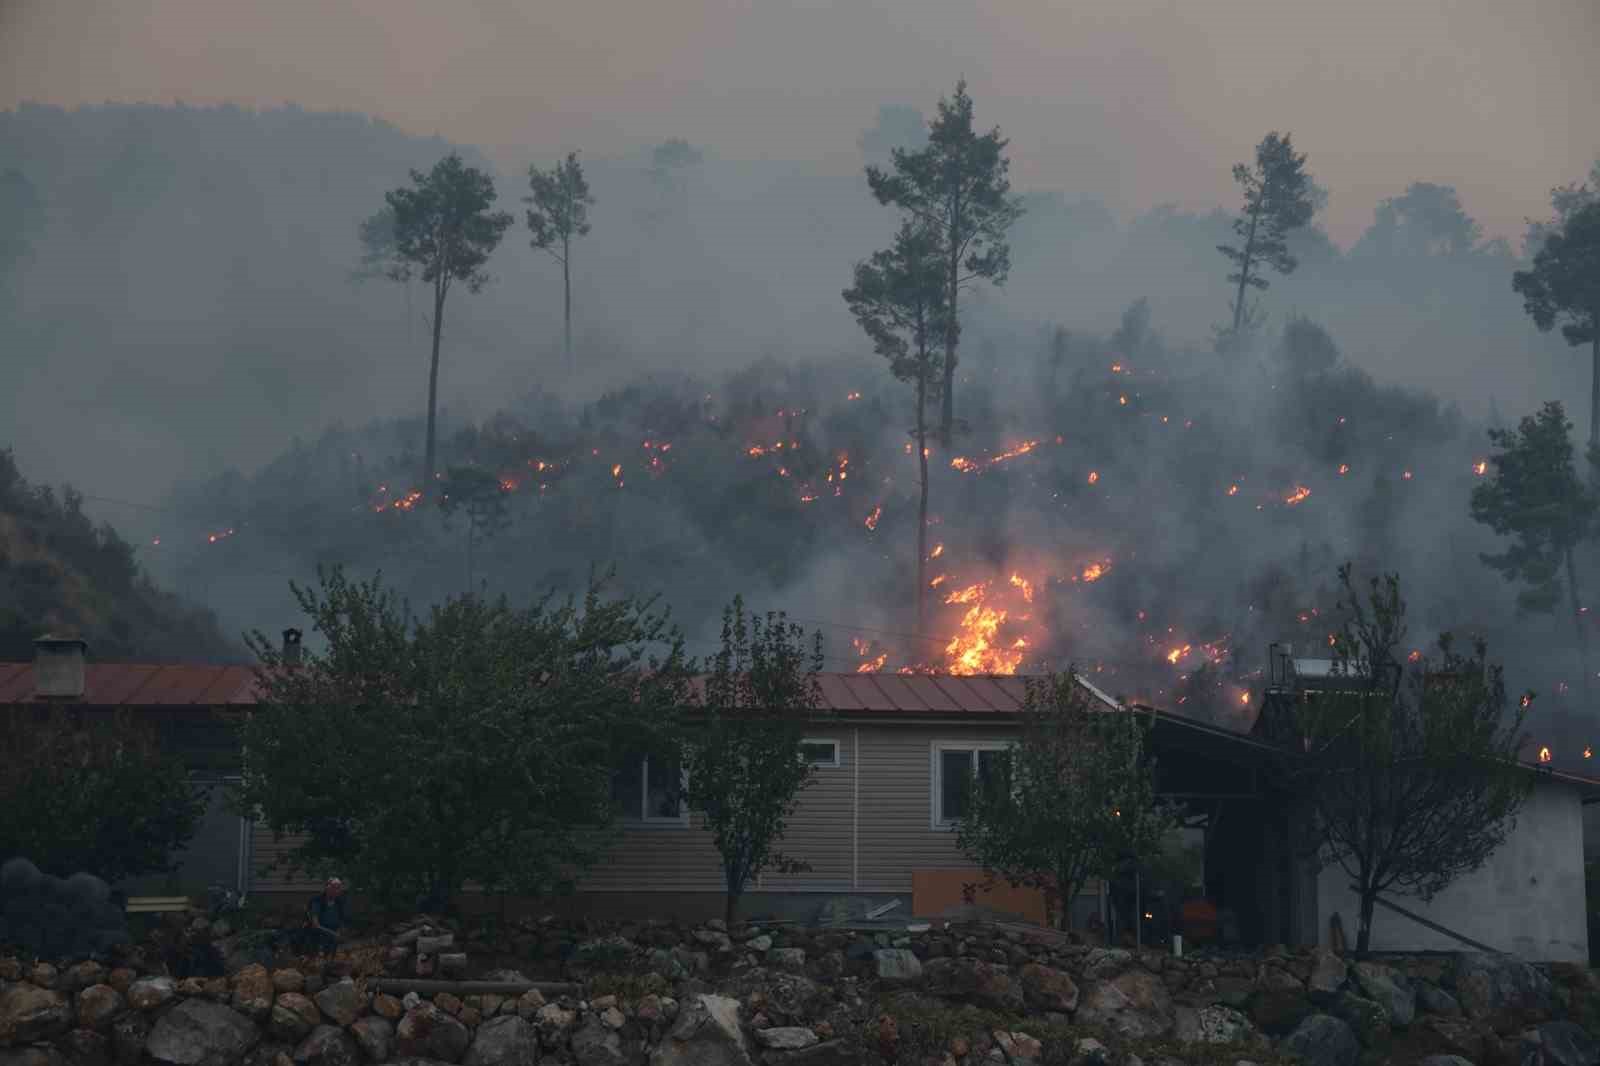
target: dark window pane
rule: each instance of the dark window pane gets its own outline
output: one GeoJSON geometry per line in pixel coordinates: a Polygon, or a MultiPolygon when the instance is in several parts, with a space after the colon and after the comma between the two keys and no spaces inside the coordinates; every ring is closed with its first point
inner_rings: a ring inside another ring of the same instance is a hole
{"type": "Polygon", "coordinates": [[[942,749],[940,753],[940,815],[942,820],[959,819],[965,812],[965,791],[972,772],[973,753],[969,750],[942,749]]]}
{"type": "Polygon", "coordinates": [[[680,797],[681,773],[676,765],[658,759],[648,761],[648,802],[646,817],[675,818],[680,815],[680,797]]]}
{"type": "Polygon", "coordinates": [[[623,766],[614,772],[612,780],[612,795],[615,808],[623,818],[639,818],[642,812],[643,802],[643,775],[644,757],[640,755],[632,755],[625,760],[623,766]]]}
{"type": "Polygon", "coordinates": [[[997,791],[1005,788],[1006,767],[1005,752],[997,750],[979,750],[976,754],[977,758],[979,783],[987,795],[994,795],[997,791]]]}
{"type": "Polygon", "coordinates": [[[805,743],[801,745],[802,756],[808,763],[832,766],[837,764],[837,750],[834,742],[821,742],[817,743],[805,743]]]}

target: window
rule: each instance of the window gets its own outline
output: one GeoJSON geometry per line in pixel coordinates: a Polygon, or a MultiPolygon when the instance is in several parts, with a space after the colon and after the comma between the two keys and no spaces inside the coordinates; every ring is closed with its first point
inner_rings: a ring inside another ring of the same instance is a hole
{"type": "Polygon", "coordinates": [[[802,757],[810,766],[820,768],[837,768],[841,765],[838,740],[828,739],[816,739],[806,738],[801,743],[802,757]]]}
{"type": "Polygon", "coordinates": [[[1011,746],[1004,742],[934,742],[932,754],[932,781],[931,810],[933,827],[950,827],[966,813],[966,782],[974,773],[983,787],[998,783],[998,756],[1011,746]]]}
{"type": "Polygon", "coordinates": [[[687,812],[681,798],[685,777],[675,766],[659,759],[651,759],[643,755],[633,755],[612,775],[612,799],[623,820],[634,822],[679,825],[687,823],[687,812]]]}

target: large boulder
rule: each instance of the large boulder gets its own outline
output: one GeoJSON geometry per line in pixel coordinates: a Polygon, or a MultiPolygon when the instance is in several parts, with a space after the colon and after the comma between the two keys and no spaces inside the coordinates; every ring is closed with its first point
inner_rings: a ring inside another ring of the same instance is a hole
{"type": "Polygon", "coordinates": [[[1354,979],[1365,997],[1379,1004],[1383,1008],[1391,1025],[1403,1028],[1409,1026],[1414,1021],[1416,1010],[1416,995],[1408,980],[1398,972],[1382,964],[1366,961],[1359,961],[1352,968],[1354,979]]]}
{"type": "Polygon", "coordinates": [[[406,1012],[396,1029],[396,1051],[402,1058],[427,1058],[450,1063],[459,1062],[467,1050],[471,1040],[471,1033],[465,1025],[430,1002],[422,1001],[406,1012]]]}
{"type": "Polygon", "coordinates": [[[1124,1038],[1136,1040],[1158,1037],[1169,1031],[1174,1021],[1170,996],[1164,983],[1155,975],[1141,969],[1128,969],[1111,980],[1092,984],[1076,1016],[1082,1022],[1109,1027],[1124,1038]]]}
{"type": "Polygon", "coordinates": [[[515,1014],[497,1016],[480,1025],[463,1061],[466,1066],[531,1066],[538,1060],[538,1039],[534,1028],[515,1014]]]}
{"type": "Polygon", "coordinates": [[[1018,970],[1018,977],[1022,987],[1026,1004],[1031,1010],[1070,1013],[1077,1009],[1080,993],[1078,987],[1067,973],[1036,963],[1027,963],[1018,970]]]}
{"type": "Polygon", "coordinates": [[[293,1054],[293,1062],[307,1066],[359,1066],[360,1056],[354,1039],[340,1027],[332,1025],[319,1025],[298,1045],[293,1054]]]}
{"type": "Polygon", "coordinates": [[[104,1033],[81,1027],[70,1031],[56,1042],[59,1049],[63,1051],[72,1066],[110,1066],[111,1058],[111,1043],[104,1033]]]}
{"type": "Polygon", "coordinates": [[[1460,1015],[1462,1011],[1460,1004],[1454,996],[1431,982],[1423,980],[1413,982],[1413,988],[1416,994],[1416,999],[1418,1010],[1434,1014],[1449,1015],[1460,1015]]]}
{"type": "Polygon", "coordinates": [[[369,1062],[382,1063],[388,1060],[394,1044],[394,1024],[383,1016],[375,1014],[360,1018],[350,1025],[349,1030],[358,1047],[369,1062]]]}
{"type": "Polygon", "coordinates": [[[892,983],[910,983],[920,980],[923,975],[923,967],[921,961],[909,950],[902,948],[890,948],[874,951],[876,977],[882,981],[892,983]]]}
{"type": "Polygon", "coordinates": [[[1374,1001],[1347,992],[1340,995],[1329,1008],[1329,1012],[1347,1023],[1355,1033],[1362,1045],[1370,1048],[1375,1047],[1387,1039],[1390,1032],[1389,1018],[1381,1005],[1374,1001]]]}
{"type": "Polygon", "coordinates": [[[1318,948],[1314,955],[1312,972],[1306,983],[1306,991],[1314,1003],[1325,1004],[1331,1002],[1341,990],[1348,975],[1348,967],[1345,961],[1337,955],[1325,949],[1318,948]]]}
{"type": "Polygon", "coordinates": [[[993,1009],[1019,1012],[1024,1006],[1023,988],[1019,980],[1014,979],[1007,967],[992,964],[971,958],[941,958],[930,960],[924,967],[927,991],[942,998],[962,1000],[993,1009]]]}
{"type": "Polygon", "coordinates": [[[127,992],[127,998],[130,1005],[137,1009],[146,1011],[155,1010],[172,1000],[176,994],[176,983],[172,978],[164,976],[138,978],[130,986],[127,992]]]}
{"type": "Polygon", "coordinates": [[[1278,1050],[1299,1056],[1304,1066],[1355,1066],[1361,1051],[1356,1035],[1345,1022],[1329,1015],[1315,1014],[1304,1019],[1279,1046],[1278,1050]]]}
{"type": "Polygon", "coordinates": [[[233,978],[232,1005],[235,1010],[257,1019],[266,1019],[271,1009],[275,990],[269,973],[264,965],[252,964],[239,971],[233,978]]]}
{"type": "Polygon", "coordinates": [[[150,1019],[142,1013],[130,1012],[122,1015],[115,1020],[111,1028],[112,1055],[118,1063],[127,1066],[141,1061],[150,1030],[150,1019]]]}
{"type": "Polygon", "coordinates": [[[161,1016],[146,1041],[145,1051],[154,1061],[175,1066],[232,1066],[260,1040],[260,1033],[249,1017],[226,1006],[207,1000],[183,1000],[161,1016]]]}
{"type": "Polygon", "coordinates": [[[1223,1005],[1213,1005],[1198,1008],[1178,1007],[1175,1013],[1173,1038],[1188,1043],[1226,1043],[1262,1040],[1247,1017],[1238,1011],[1223,1005]]]}
{"type": "Polygon", "coordinates": [[[1263,1031],[1274,1036],[1284,1035],[1292,1031],[1316,1011],[1304,992],[1283,990],[1279,991],[1258,991],[1249,1002],[1249,1014],[1255,1025],[1263,1031]]]}
{"type": "Polygon", "coordinates": [[[1114,976],[1132,965],[1133,959],[1132,953],[1124,949],[1116,948],[1111,949],[1093,948],[1084,958],[1082,972],[1084,977],[1089,980],[1103,980],[1114,976]]]}
{"type": "Polygon", "coordinates": [[[269,1032],[275,1039],[292,1043],[298,1043],[311,1033],[315,1028],[323,1023],[321,1012],[312,1000],[298,992],[278,993],[269,1015],[267,1026],[269,1032]]]}
{"type": "Polygon", "coordinates": [[[1539,1025],[1522,1039],[1522,1050],[1525,1056],[1530,1051],[1537,1057],[1532,1060],[1552,1066],[1592,1066],[1600,1061],[1600,1043],[1580,1026],[1572,1021],[1548,1021],[1539,1025]]]}
{"type": "Polygon", "coordinates": [[[1508,956],[1462,953],[1454,958],[1451,973],[1456,998],[1469,1016],[1490,1019],[1503,1028],[1515,1024],[1524,1017],[1550,1013],[1554,1003],[1554,986],[1547,976],[1530,964],[1508,956]]]}
{"type": "Polygon", "coordinates": [[[360,1014],[363,1006],[362,997],[353,980],[348,977],[326,987],[315,995],[315,1004],[333,1023],[342,1027],[351,1024],[360,1014]]]}
{"type": "Polygon", "coordinates": [[[683,1006],[676,1023],[650,1057],[651,1066],[751,1066],[749,1050],[739,1024],[738,1001],[721,996],[702,994],[683,1006]]]}
{"type": "Polygon", "coordinates": [[[73,1025],[72,1006],[63,994],[27,983],[13,983],[0,992],[0,1046],[46,1039],[63,1033],[73,1025]]]}
{"type": "Polygon", "coordinates": [[[571,1039],[571,1049],[578,1066],[627,1066],[629,1058],[623,1046],[620,1034],[596,1018],[591,1018],[584,1026],[574,1033],[571,1039]]]}
{"type": "Polygon", "coordinates": [[[124,998],[117,990],[108,984],[92,984],[82,989],[77,996],[77,1016],[79,1025],[92,1030],[106,1029],[125,1006],[124,998]]]}

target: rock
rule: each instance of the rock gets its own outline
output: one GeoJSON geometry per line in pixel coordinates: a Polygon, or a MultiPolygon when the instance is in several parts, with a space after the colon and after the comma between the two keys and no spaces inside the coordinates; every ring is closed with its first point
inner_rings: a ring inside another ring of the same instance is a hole
{"type": "Polygon", "coordinates": [[[394,1026],[388,1018],[376,1014],[361,1017],[350,1025],[350,1034],[367,1060],[372,1063],[382,1063],[388,1060],[394,1044],[394,1026]]]}
{"type": "Polygon", "coordinates": [[[543,1046],[552,1049],[559,1048],[565,1044],[567,1037],[577,1020],[575,1012],[565,1009],[558,1003],[548,1003],[538,1009],[535,1013],[533,1021],[543,1046]]]}
{"type": "Polygon", "coordinates": [[[298,1044],[315,1028],[323,1023],[323,1017],[316,1004],[309,998],[300,993],[290,992],[278,995],[270,1012],[267,1027],[270,1034],[278,1040],[298,1044]]]}
{"type": "Polygon", "coordinates": [[[292,1057],[294,1062],[311,1066],[356,1066],[360,1061],[359,1051],[353,1038],[341,1028],[333,1025],[318,1025],[300,1044],[295,1050],[292,1057]]]}
{"type": "Polygon", "coordinates": [[[270,1011],[274,996],[274,988],[268,972],[261,964],[252,964],[235,974],[232,981],[233,989],[231,1002],[234,1009],[256,1019],[265,1018],[270,1011]]]}
{"type": "Polygon", "coordinates": [[[1524,1037],[1523,1049],[1542,1053],[1542,1058],[1536,1060],[1551,1066],[1591,1066],[1600,1061],[1600,1043],[1580,1026],[1572,1021],[1545,1021],[1534,1030],[1532,1042],[1524,1037]]]}
{"type": "Polygon", "coordinates": [[[433,956],[442,952],[446,949],[454,946],[454,936],[448,932],[440,935],[419,937],[414,944],[419,955],[433,956]]]}
{"type": "Polygon", "coordinates": [[[1390,1030],[1389,1018],[1383,1007],[1375,1001],[1346,992],[1339,995],[1329,1008],[1331,1013],[1349,1025],[1362,1045],[1369,1048],[1376,1047],[1388,1037],[1390,1030]]]}
{"type": "Polygon", "coordinates": [[[1301,1024],[1315,1010],[1302,992],[1274,991],[1264,991],[1256,994],[1250,1002],[1249,1015],[1256,1026],[1263,1031],[1276,1036],[1289,1033],[1301,1024]]]}
{"type": "Polygon", "coordinates": [[[470,1028],[475,1028],[483,1019],[482,1013],[477,1009],[469,1006],[463,1008],[457,1016],[462,1023],[470,1028]]]}
{"type": "Polygon", "coordinates": [[[105,966],[96,961],[89,960],[80,962],[68,968],[62,976],[60,990],[70,993],[75,993],[92,985],[103,983],[107,973],[105,966]]]}
{"type": "Polygon", "coordinates": [[[1126,996],[1133,1009],[1164,1014],[1170,1012],[1171,1006],[1170,994],[1165,985],[1157,976],[1142,969],[1129,969],[1111,980],[1110,984],[1126,996]]]}
{"type": "Polygon", "coordinates": [[[384,1019],[392,1023],[402,1017],[404,1010],[399,999],[391,995],[381,993],[374,997],[372,1007],[374,1012],[384,1019]]]}
{"type": "Polygon", "coordinates": [[[610,1028],[591,1019],[587,1024],[572,1035],[571,1049],[578,1066],[628,1066],[629,1058],[624,1051],[620,1035],[610,1028]]]}
{"type": "Polygon", "coordinates": [[[1303,1020],[1279,1046],[1278,1051],[1299,1055],[1305,1066],[1355,1066],[1360,1054],[1360,1044],[1355,1034],[1346,1023],[1335,1017],[1324,1014],[1313,1014],[1303,1020]]]}
{"type": "Polygon", "coordinates": [[[400,1056],[429,1058],[450,1063],[459,1062],[469,1046],[471,1035],[466,1026],[430,1002],[424,1001],[406,1012],[396,1029],[396,1050],[400,1056]]]}
{"type": "Polygon", "coordinates": [[[150,1030],[150,1024],[146,1015],[139,1013],[125,1013],[112,1024],[111,1033],[112,1051],[117,1063],[128,1064],[138,1063],[142,1058],[150,1030]]]}
{"type": "Polygon", "coordinates": [[[1486,1050],[1483,1032],[1463,1018],[1446,1016],[1425,1016],[1418,1023],[1418,1027],[1430,1030],[1447,1051],[1475,1060],[1483,1056],[1486,1050]]]}
{"type": "Polygon", "coordinates": [[[466,972],[468,965],[468,957],[466,953],[443,953],[438,956],[438,967],[441,974],[456,977],[466,972]]]}
{"type": "Polygon", "coordinates": [[[0,1047],[0,1066],[68,1066],[66,1058],[56,1048],[48,1046],[32,1046],[8,1050],[0,1047]]]}
{"type": "Polygon", "coordinates": [[[507,1000],[506,996],[491,993],[482,995],[480,1008],[484,1016],[491,1017],[499,1013],[502,1007],[507,1000]]]}
{"type": "Polygon", "coordinates": [[[1126,969],[1133,961],[1132,953],[1123,949],[1114,949],[1094,948],[1084,958],[1082,973],[1087,980],[1102,980],[1112,977],[1126,969]]]}
{"type": "Polygon", "coordinates": [[[278,992],[303,992],[305,981],[305,975],[297,969],[286,968],[273,971],[271,977],[274,989],[278,992]]]}
{"type": "Polygon", "coordinates": [[[909,950],[897,948],[875,950],[874,955],[877,978],[882,981],[896,983],[908,983],[919,981],[924,973],[921,961],[909,950]]]}
{"type": "Polygon", "coordinates": [[[1344,960],[1326,949],[1318,948],[1314,954],[1314,962],[1312,972],[1306,983],[1306,990],[1313,1003],[1323,1004],[1330,1003],[1338,995],[1348,976],[1349,967],[1344,960]]]}
{"type": "Polygon", "coordinates": [[[763,1057],[766,1062],[775,1066],[845,1066],[863,1066],[864,1056],[861,1046],[854,1042],[841,1039],[831,1039],[804,1049],[789,1051],[770,1051],[763,1057]]]}
{"type": "Polygon", "coordinates": [[[538,990],[530,989],[519,997],[516,1001],[516,1013],[525,1020],[532,1019],[540,1009],[546,1005],[544,998],[538,990]]]}
{"type": "Polygon", "coordinates": [[[58,969],[52,964],[45,962],[38,962],[29,971],[28,978],[33,984],[46,989],[54,989],[60,976],[58,969]]]}
{"type": "Polygon", "coordinates": [[[812,1046],[819,1042],[816,1034],[810,1028],[801,1026],[791,1026],[756,1030],[754,1034],[757,1043],[766,1048],[780,1050],[796,1050],[812,1046]]]}
{"type": "Polygon", "coordinates": [[[1446,1015],[1460,1015],[1462,1011],[1461,1006],[1454,996],[1431,982],[1419,981],[1413,984],[1417,1003],[1420,1010],[1435,1014],[1446,1015]]]}
{"type": "Polygon", "coordinates": [[[479,1027],[464,1060],[465,1066],[531,1066],[538,1060],[538,1042],[534,1028],[517,1015],[503,1015],[491,1019],[479,1027]]]}
{"type": "Polygon", "coordinates": [[[1013,980],[1006,968],[971,958],[942,958],[929,961],[924,967],[928,992],[943,998],[967,1000],[992,1009],[1020,1012],[1024,1004],[1023,992],[1020,982],[1013,980]]]}
{"type": "Polygon", "coordinates": [[[1474,1063],[1470,1060],[1454,1054],[1433,1054],[1420,1060],[1418,1066],[1474,1066],[1474,1063]]]}
{"type": "Polygon", "coordinates": [[[360,1014],[363,1006],[361,995],[353,980],[346,978],[324,988],[315,995],[315,1002],[318,1008],[335,1024],[342,1027],[350,1025],[360,1014]]]}
{"type": "Polygon", "coordinates": [[[1246,1041],[1258,1035],[1248,1018],[1237,1010],[1221,1005],[1212,1005],[1199,1008],[1179,1007],[1176,1011],[1173,1037],[1187,1043],[1225,1043],[1246,1041]]]}
{"type": "Polygon", "coordinates": [[[229,990],[227,978],[221,976],[204,980],[204,997],[220,1003],[229,1000],[229,990]]]}
{"type": "Polygon", "coordinates": [[[1077,1009],[1080,994],[1077,986],[1067,973],[1036,963],[1027,963],[1020,968],[1017,975],[1022,987],[1026,1004],[1031,1009],[1041,1011],[1054,1011],[1070,1013],[1077,1009]]]}
{"type": "Polygon", "coordinates": [[[260,1040],[260,1033],[249,1017],[226,1006],[202,1000],[184,1000],[163,1014],[152,1029],[145,1045],[145,1052],[155,1061],[176,1066],[232,1066],[260,1040]]]}
{"type": "Polygon", "coordinates": [[[1107,1066],[1111,1061],[1111,1052],[1099,1041],[1091,1037],[1078,1038],[1074,1048],[1074,1054],[1071,1061],[1076,1066],[1107,1066]]]}
{"type": "Polygon", "coordinates": [[[701,994],[681,1010],[676,1024],[651,1055],[650,1066],[750,1066],[750,1055],[738,1020],[738,1001],[722,996],[701,994]]]}
{"type": "Polygon", "coordinates": [[[126,995],[129,989],[138,976],[133,969],[125,967],[119,967],[112,970],[106,981],[121,994],[126,995]]]}
{"type": "Polygon", "coordinates": [[[806,951],[802,948],[772,948],[766,952],[765,960],[770,967],[796,972],[803,971],[806,960],[806,951]]]}
{"type": "Polygon", "coordinates": [[[140,1010],[154,1010],[172,1000],[176,994],[176,983],[169,977],[159,976],[141,978],[133,982],[127,993],[128,1002],[133,1007],[140,1010]]]}
{"type": "Polygon", "coordinates": [[[1271,965],[1263,965],[1257,976],[1256,983],[1258,988],[1268,991],[1286,991],[1300,993],[1305,991],[1304,983],[1292,973],[1280,967],[1271,965]]]}
{"type": "Polygon", "coordinates": [[[1414,1022],[1416,997],[1406,978],[1387,966],[1367,961],[1359,961],[1351,967],[1355,981],[1367,998],[1379,1004],[1387,1014],[1390,1024],[1403,1028],[1414,1022]]]}
{"type": "Polygon", "coordinates": [[[111,1059],[111,1044],[105,1034],[86,1028],[81,1027],[71,1031],[57,1041],[58,1046],[64,1053],[71,1066],[109,1066],[111,1059]]]}
{"type": "Polygon", "coordinates": [[[1498,1018],[1508,1014],[1519,1015],[1528,1012],[1548,1014],[1554,1004],[1554,990],[1550,979],[1530,964],[1510,957],[1463,953],[1455,956],[1452,971],[1455,994],[1466,1014],[1478,1018],[1498,1018]]]}
{"type": "Polygon", "coordinates": [[[15,1043],[26,1043],[59,1035],[73,1026],[73,1013],[70,1003],[61,993],[24,983],[8,984],[0,994],[0,1045],[15,1043]]]}
{"type": "Polygon", "coordinates": [[[1218,1002],[1242,1010],[1248,1003],[1254,991],[1254,985],[1246,978],[1235,976],[1220,976],[1213,981],[1213,992],[1218,1002]]]}
{"type": "Polygon", "coordinates": [[[93,984],[82,989],[77,996],[77,1019],[79,1026],[94,1030],[109,1028],[111,1022],[125,1007],[124,997],[108,984],[93,984]]]}
{"type": "Polygon", "coordinates": [[[731,940],[726,933],[712,929],[694,930],[693,939],[697,942],[708,947],[717,952],[723,952],[731,950],[732,945],[731,940]]]}
{"type": "Polygon", "coordinates": [[[433,1003],[440,1009],[453,1016],[459,1016],[464,1006],[463,1001],[452,993],[446,992],[438,992],[433,997],[433,1003]]]}

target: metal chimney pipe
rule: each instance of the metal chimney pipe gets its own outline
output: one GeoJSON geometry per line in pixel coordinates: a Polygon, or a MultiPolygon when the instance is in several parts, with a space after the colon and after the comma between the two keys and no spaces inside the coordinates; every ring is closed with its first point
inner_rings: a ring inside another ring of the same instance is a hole
{"type": "Polygon", "coordinates": [[[34,677],[35,695],[44,698],[81,700],[85,694],[87,642],[79,638],[48,635],[35,640],[34,677]]]}
{"type": "Polygon", "coordinates": [[[282,660],[285,665],[298,665],[301,660],[301,646],[302,632],[295,628],[286,628],[282,634],[282,660]]]}

